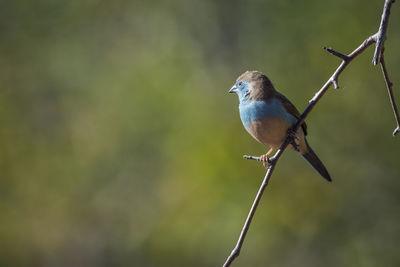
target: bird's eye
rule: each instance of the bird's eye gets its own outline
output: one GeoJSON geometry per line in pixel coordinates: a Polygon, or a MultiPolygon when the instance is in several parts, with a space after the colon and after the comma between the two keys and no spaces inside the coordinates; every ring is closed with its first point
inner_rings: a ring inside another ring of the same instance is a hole
{"type": "Polygon", "coordinates": [[[243,83],[241,82],[239,82],[238,86],[241,87],[243,83]]]}

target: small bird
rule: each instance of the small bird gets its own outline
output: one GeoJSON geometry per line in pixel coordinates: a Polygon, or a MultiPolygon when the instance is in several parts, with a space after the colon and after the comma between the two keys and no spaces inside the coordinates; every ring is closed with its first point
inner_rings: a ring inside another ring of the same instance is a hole
{"type": "Polygon", "coordinates": [[[229,93],[236,93],[239,98],[239,110],[241,120],[246,130],[259,142],[271,148],[268,152],[260,157],[264,165],[269,162],[269,156],[274,150],[279,148],[285,140],[288,134],[293,134],[294,140],[289,146],[299,152],[325,180],[331,181],[330,175],[321,161],[310,147],[305,137],[307,134],[307,127],[304,121],[296,133],[291,133],[291,130],[298,120],[300,116],[299,112],[293,104],[283,95],[276,91],[272,83],[263,73],[256,71],[247,71],[238,77],[234,85],[229,91],[229,93]]]}

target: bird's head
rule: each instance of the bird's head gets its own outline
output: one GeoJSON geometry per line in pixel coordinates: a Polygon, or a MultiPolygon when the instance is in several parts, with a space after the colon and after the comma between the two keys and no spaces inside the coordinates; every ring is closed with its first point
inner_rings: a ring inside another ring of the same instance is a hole
{"type": "Polygon", "coordinates": [[[275,91],[274,87],[270,81],[265,75],[260,72],[256,71],[247,71],[242,74],[237,78],[236,82],[229,91],[229,93],[235,93],[238,95],[240,103],[250,100],[258,100],[267,99],[273,95],[275,91]]]}
{"type": "Polygon", "coordinates": [[[239,78],[229,91],[229,93],[235,93],[238,95],[240,103],[245,101],[248,100],[250,93],[250,92],[252,88],[251,83],[250,83],[247,81],[239,78]]]}

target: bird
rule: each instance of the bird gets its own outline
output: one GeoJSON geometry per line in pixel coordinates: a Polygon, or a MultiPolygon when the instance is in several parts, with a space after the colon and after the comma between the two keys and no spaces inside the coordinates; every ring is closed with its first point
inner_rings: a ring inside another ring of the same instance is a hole
{"type": "Polygon", "coordinates": [[[281,146],[289,134],[293,136],[293,141],[289,146],[300,153],[305,160],[324,178],[330,182],[331,178],[327,170],[322,162],[311,148],[306,139],[307,131],[307,126],[304,121],[295,133],[292,129],[300,117],[300,114],[296,107],[283,95],[276,90],[268,77],[259,71],[246,71],[238,77],[235,83],[229,91],[229,93],[236,93],[239,99],[239,109],[240,117],[244,127],[251,136],[259,142],[270,148],[266,154],[260,156],[260,160],[263,162],[264,168],[270,161],[270,154],[281,146]]]}

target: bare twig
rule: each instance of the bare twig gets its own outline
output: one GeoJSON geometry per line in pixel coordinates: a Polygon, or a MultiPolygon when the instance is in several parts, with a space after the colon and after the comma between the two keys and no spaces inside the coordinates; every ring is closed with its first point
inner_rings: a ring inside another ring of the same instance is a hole
{"type": "Polygon", "coordinates": [[[386,67],[384,59],[384,54],[383,56],[384,49],[382,49],[381,52],[380,60],[380,64],[385,82],[388,92],[390,100],[394,114],[396,120],[397,126],[393,132],[393,136],[397,135],[400,131],[400,120],[398,110],[393,94],[392,87],[393,83],[390,81],[386,67]]]}
{"type": "MultiPolygon", "coordinates": [[[[390,11],[390,7],[394,0],[385,0],[385,3],[379,32],[365,39],[364,42],[348,55],[345,55],[336,51],[331,48],[324,48],[330,53],[342,59],[342,62],[328,80],[309,102],[309,104],[302,114],[292,129],[295,133],[316,104],[329,88],[332,84],[336,88],[338,88],[338,77],[354,58],[360,54],[374,42],[380,42],[379,47],[377,43],[376,50],[380,53],[378,58],[381,65],[384,77],[386,83],[398,126],[397,127],[393,134],[397,134],[400,130],[399,123],[399,118],[396,105],[395,105],[391,88],[392,84],[389,80],[383,58],[383,43],[385,36],[390,11]]],[[[289,134],[284,142],[272,158],[264,178],[253,203],[243,227],[235,247],[226,260],[223,266],[226,267],[230,266],[234,259],[239,256],[243,243],[263,193],[268,184],[274,169],[280,157],[289,144],[293,141],[291,136],[289,134]]],[[[260,157],[248,156],[244,156],[244,158],[254,160],[260,161],[260,157]]]]}
{"type": "Polygon", "coordinates": [[[387,25],[388,25],[391,6],[396,0],[385,0],[384,6],[383,10],[380,24],[378,32],[375,35],[375,39],[376,45],[374,54],[372,62],[376,65],[380,63],[386,85],[394,114],[397,126],[393,132],[393,136],[397,135],[400,131],[400,124],[399,113],[393,95],[392,87],[392,83],[390,82],[384,61],[383,57],[384,51],[384,43],[386,39],[387,25]]]}
{"type": "Polygon", "coordinates": [[[383,10],[380,24],[379,29],[376,35],[376,45],[374,54],[373,59],[373,64],[376,65],[380,62],[380,58],[383,53],[382,52],[386,38],[387,25],[388,25],[389,18],[391,5],[396,1],[394,0],[385,0],[385,2],[383,10]]]}
{"type": "MultiPolygon", "coordinates": [[[[268,184],[269,180],[274,169],[276,164],[270,164],[267,170],[266,174],[260,187],[258,191],[249,213],[247,217],[244,225],[240,234],[239,238],[235,247],[232,251],[230,255],[227,259],[223,266],[226,267],[230,266],[234,259],[239,256],[241,248],[248,230],[258,205],[261,199],[263,193],[268,184]]],[[[250,158],[254,160],[255,157],[250,158]]]]}
{"type": "Polygon", "coordinates": [[[244,155],[243,158],[248,159],[259,161],[261,161],[260,157],[252,156],[244,155]]]}
{"type": "Polygon", "coordinates": [[[342,59],[342,60],[346,61],[348,60],[348,56],[340,53],[341,52],[338,52],[329,47],[325,47],[324,45],[323,49],[327,50],[330,53],[342,59]]]}

